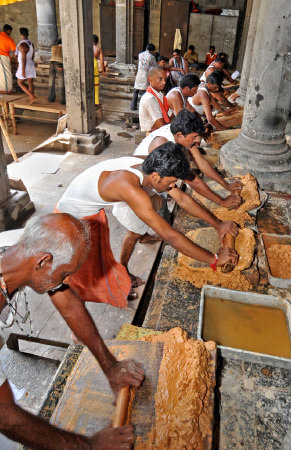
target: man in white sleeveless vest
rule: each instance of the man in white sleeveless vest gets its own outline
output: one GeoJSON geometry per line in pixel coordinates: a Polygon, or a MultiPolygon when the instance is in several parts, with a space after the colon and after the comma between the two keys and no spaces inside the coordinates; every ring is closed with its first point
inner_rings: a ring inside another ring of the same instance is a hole
{"type": "Polygon", "coordinates": [[[192,199],[189,195],[177,188],[175,183],[180,179],[184,180],[193,178],[188,160],[180,145],[168,142],[155,150],[147,156],[145,160],[137,157],[126,157],[104,161],[86,170],[73,180],[58,203],[57,207],[60,212],[67,212],[78,217],[91,214],[108,205],[113,205],[113,213],[122,225],[126,226],[127,232],[122,243],[120,262],[126,267],[132,280],[132,286],[136,286],[142,281],[128,271],[128,263],[137,241],[152,229],[160,238],[188,256],[211,264],[217,262],[220,266],[229,260],[237,262],[237,254],[229,249],[221,249],[218,254],[218,258],[206,250],[194,244],[186,237],[172,228],[154,209],[151,199],[153,193],[167,192],[181,208],[204,220],[216,229],[222,239],[226,232],[235,236],[238,230],[235,224],[229,221],[222,222],[192,199]]]}
{"type": "Polygon", "coordinates": [[[167,98],[170,109],[173,111],[175,116],[184,108],[191,110],[189,111],[194,111],[193,107],[189,104],[188,99],[192,97],[196,92],[200,83],[199,77],[196,75],[190,73],[185,75],[181,78],[179,82],[179,86],[171,89],[166,96],[167,98]]]}

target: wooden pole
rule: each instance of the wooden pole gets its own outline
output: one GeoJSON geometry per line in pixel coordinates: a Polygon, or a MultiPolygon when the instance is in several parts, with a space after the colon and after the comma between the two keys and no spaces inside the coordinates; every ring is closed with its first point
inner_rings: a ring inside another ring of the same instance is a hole
{"type": "Polygon", "coordinates": [[[11,141],[7,130],[3,121],[1,117],[0,118],[0,124],[2,132],[7,142],[8,146],[13,158],[14,162],[19,162],[18,158],[14,149],[13,145],[11,141]]]}
{"type": "MultiPolygon", "coordinates": [[[[226,233],[225,237],[224,235],[223,247],[227,247],[233,249],[235,249],[235,237],[228,233],[226,233]]],[[[221,271],[224,273],[228,273],[232,271],[233,271],[234,267],[235,267],[230,260],[228,262],[224,264],[221,268],[221,271]]]]}

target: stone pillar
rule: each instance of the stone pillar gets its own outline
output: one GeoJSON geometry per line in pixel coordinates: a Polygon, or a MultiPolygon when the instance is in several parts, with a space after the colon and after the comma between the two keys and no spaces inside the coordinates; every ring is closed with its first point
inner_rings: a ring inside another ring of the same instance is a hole
{"type": "Polygon", "coordinates": [[[2,137],[0,132],[0,232],[4,231],[9,228],[20,227],[23,219],[34,211],[34,206],[30,199],[29,195],[26,191],[10,190],[9,182],[3,145],[2,137]]]}
{"type": "Polygon", "coordinates": [[[134,75],[136,71],[136,67],[133,63],[134,59],[133,52],[133,14],[134,0],[116,0],[116,63],[111,64],[112,68],[119,71],[125,75],[134,75]]]}
{"type": "Polygon", "coordinates": [[[57,24],[56,17],[56,9],[55,0],[36,0],[37,27],[38,35],[38,51],[36,52],[35,59],[38,62],[48,62],[51,56],[51,47],[57,44],[58,38],[57,24]]]}
{"type": "Polygon", "coordinates": [[[227,173],[231,175],[247,173],[249,172],[256,176],[261,187],[272,190],[287,191],[291,188],[291,148],[287,145],[285,137],[285,129],[288,118],[291,99],[291,4],[290,0],[265,0],[261,3],[254,46],[242,127],[241,131],[237,139],[230,141],[220,149],[220,159],[227,173]]]}
{"type": "Polygon", "coordinates": [[[96,120],[94,104],[94,80],[93,57],[93,45],[92,0],[60,0],[60,15],[62,34],[63,59],[65,79],[66,99],[66,106],[68,118],[68,128],[71,134],[70,142],[71,146],[70,150],[76,152],[92,154],[97,154],[103,149],[105,144],[104,139],[109,139],[105,131],[96,128],[96,120]]]}
{"type": "Polygon", "coordinates": [[[241,72],[242,70],[243,63],[245,52],[247,42],[249,27],[250,20],[252,11],[253,3],[254,0],[247,0],[247,2],[244,19],[243,24],[243,29],[240,41],[238,53],[237,61],[235,66],[237,70],[241,72]]]}
{"type": "Polygon", "coordinates": [[[245,101],[247,88],[250,72],[252,62],[254,45],[256,35],[258,18],[261,4],[261,0],[253,0],[252,10],[248,29],[247,38],[241,76],[240,86],[237,92],[240,96],[237,102],[241,105],[244,105],[245,101]]]}

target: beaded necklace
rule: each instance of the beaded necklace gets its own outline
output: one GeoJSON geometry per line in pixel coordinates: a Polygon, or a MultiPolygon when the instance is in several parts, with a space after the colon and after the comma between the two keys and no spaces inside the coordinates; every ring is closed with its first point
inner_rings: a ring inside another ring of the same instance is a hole
{"type": "Polygon", "coordinates": [[[2,270],[2,262],[3,254],[6,249],[5,247],[0,249],[0,289],[11,312],[13,316],[13,320],[11,324],[6,326],[8,327],[12,325],[14,320],[19,328],[25,335],[29,337],[33,335],[33,329],[30,310],[26,294],[25,289],[19,290],[17,291],[15,301],[9,299],[9,295],[6,284],[3,277],[2,270]],[[17,305],[22,292],[24,300],[25,308],[25,314],[23,317],[17,310],[17,305]],[[21,325],[17,316],[19,316],[22,324],[25,324],[29,318],[30,331],[28,334],[21,325]]]}

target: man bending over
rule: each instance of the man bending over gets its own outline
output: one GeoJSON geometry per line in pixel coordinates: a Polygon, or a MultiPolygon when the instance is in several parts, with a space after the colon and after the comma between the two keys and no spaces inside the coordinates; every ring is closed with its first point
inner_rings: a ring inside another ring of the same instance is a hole
{"type": "MultiPolygon", "coordinates": [[[[141,365],[132,360],[117,361],[106,347],[85,306],[83,299],[79,298],[67,283],[68,277],[82,269],[88,255],[90,243],[90,231],[86,223],[66,214],[50,214],[45,216],[35,218],[29,221],[18,243],[10,247],[1,249],[0,263],[0,312],[9,317],[11,313],[15,313],[15,301],[13,297],[17,290],[25,286],[29,286],[35,291],[42,294],[48,292],[54,305],[75,334],[89,349],[96,358],[105,374],[115,394],[124,386],[128,384],[137,388],[141,385],[144,377],[141,365]]],[[[99,450],[127,448],[131,448],[134,440],[132,427],[108,428],[101,431],[90,437],[62,430],[42,420],[19,407],[14,401],[10,386],[0,364],[0,432],[9,438],[26,445],[30,448],[50,450],[77,449],[94,449],[99,450]]],[[[11,324],[0,322],[0,348],[4,345],[11,324]]]]}
{"type": "Polygon", "coordinates": [[[198,76],[193,74],[186,74],[180,79],[178,87],[175,87],[169,91],[166,97],[170,108],[173,111],[175,116],[184,108],[195,111],[188,101],[188,98],[192,97],[197,91],[200,81],[198,76]]]}
{"type": "Polygon", "coordinates": [[[221,206],[228,208],[233,207],[238,208],[242,202],[242,199],[238,193],[241,189],[242,185],[238,182],[230,183],[226,182],[225,180],[203,156],[198,147],[205,131],[202,120],[194,114],[184,109],[180,111],[171,123],[160,128],[149,135],[139,144],[134,153],[135,156],[146,155],[158,147],[167,142],[173,142],[182,145],[187,151],[190,157],[194,162],[199,170],[204,174],[218,183],[232,194],[224,199],[209,188],[199,176],[195,176],[194,180],[185,180],[188,185],[197,192],[205,197],[221,206]]]}
{"type": "MultiPolygon", "coordinates": [[[[120,262],[128,269],[128,263],[137,241],[152,229],[163,240],[179,251],[190,257],[212,264],[216,261],[216,257],[206,250],[194,244],[186,237],[172,228],[155,210],[150,197],[155,193],[167,192],[182,209],[204,220],[215,228],[223,240],[224,233],[231,233],[234,237],[238,231],[236,225],[231,222],[222,222],[192,199],[189,195],[176,188],[175,182],[179,179],[185,180],[191,178],[190,165],[180,145],[169,142],[159,147],[147,156],[145,160],[137,157],[125,157],[104,161],[86,170],[73,180],[61,198],[57,206],[61,212],[68,212],[79,217],[91,214],[108,205],[113,205],[113,214],[127,230],[122,243],[120,262]]],[[[221,265],[230,260],[237,263],[237,254],[231,249],[221,249],[218,254],[217,265],[221,265]]],[[[134,275],[130,274],[134,287],[139,282],[134,275]]]]}

